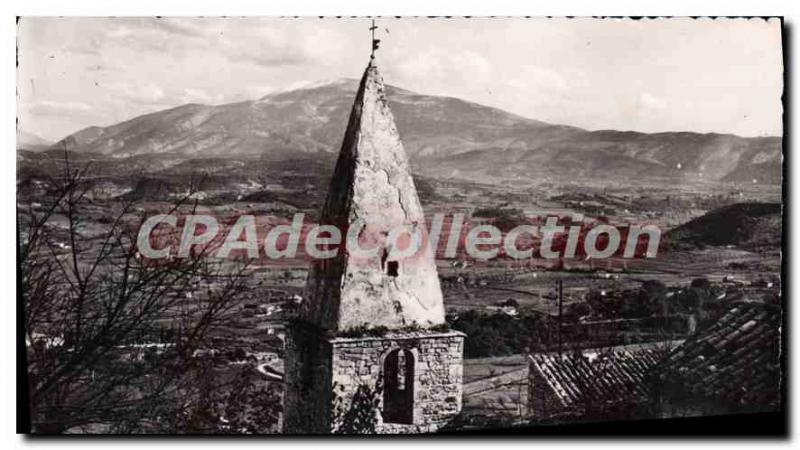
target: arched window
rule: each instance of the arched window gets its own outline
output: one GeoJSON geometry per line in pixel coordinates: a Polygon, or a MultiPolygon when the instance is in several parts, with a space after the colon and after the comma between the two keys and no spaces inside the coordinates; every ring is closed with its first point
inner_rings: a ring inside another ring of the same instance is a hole
{"type": "Polygon", "coordinates": [[[382,414],[384,422],[392,423],[413,424],[414,392],[414,354],[408,349],[394,349],[386,356],[383,369],[383,409],[382,414]]]}

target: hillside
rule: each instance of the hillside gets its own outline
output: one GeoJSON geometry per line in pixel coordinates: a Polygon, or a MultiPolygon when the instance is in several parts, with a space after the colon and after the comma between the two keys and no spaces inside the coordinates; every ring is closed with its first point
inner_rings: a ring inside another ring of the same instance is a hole
{"type": "Polygon", "coordinates": [[[51,142],[37,135],[18,129],[17,132],[17,144],[16,142],[17,149],[36,150],[43,150],[53,145],[51,142]]]}
{"type": "Polygon", "coordinates": [[[780,247],[782,240],[782,208],[780,203],[737,203],[711,211],[704,215],[676,228],[669,231],[665,236],[665,242],[672,247],[681,249],[731,245],[750,250],[776,249],[780,247]]]}
{"type": "MultiPolygon", "coordinates": [[[[745,138],[729,135],[680,132],[651,134],[615,131],[589,131],[574,127],[550,124],[518,116],[501,110],[454,98],[424,95],[389,86],[388,95],[404,144],[416,171],[439,178],[451,177],[491,182],[517,180],[529,182],[567,179],[576,180],[663,180],[670,182],[719,181],[778,184],[781,178],[781,137],[745,138]]],[[[186,157],[267,156],[272,159],[293,158],[316,158],[321,153],[337,153],[357,85],[357,80],[346,79],[294,90],[276,92],[257,100],[215,106],[190,104],[141,116],[107,127],[90,127],[67,137],[56,145],[78,151],[96,153],[121,158],[139,155],[174,154],[186,157]]]]}

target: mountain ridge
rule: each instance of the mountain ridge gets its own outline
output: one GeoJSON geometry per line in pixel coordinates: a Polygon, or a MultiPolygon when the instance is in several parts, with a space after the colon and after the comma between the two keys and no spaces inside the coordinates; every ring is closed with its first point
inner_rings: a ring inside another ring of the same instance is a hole
{"type": "Polygon", "coordinates": [[[16,149],[35,150],[43,150],[48,148],[54,144],[50,141],[37,135],[18,128],[17,131],[16,149]]]}
{"type": "MultiPolygon", "coordinates": [[[[732,134],[680,132],[645,133],[636,131],[600,130],[591,131],[572,126],[547,123],[458,98],[426,95],[387,85],[388,98],[407,152],[412,162],[422,172],[432,176],[477,179],[487,181],[531,177],[546,179],[568,175],[596,180],[610,177],[657,178],[681,181],[714,181],[780,183],[782,158],[780,137],[740,137],[732,134]]],[[[273,92],[255,100],[215,105],[187,104],[143,115],[106,127],[89,127],[72,134],[53,146],[119,157],[159,153],[178,153],[190,158],[269,154],[275,158],[338,152],[358,80],[337,79],[294,89],[273,92]]]]}

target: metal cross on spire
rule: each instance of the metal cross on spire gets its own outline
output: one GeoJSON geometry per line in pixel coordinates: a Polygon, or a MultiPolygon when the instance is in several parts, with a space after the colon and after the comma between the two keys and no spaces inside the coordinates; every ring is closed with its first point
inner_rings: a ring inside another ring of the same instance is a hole
{"type": "Polygon", "coordinates": [[[369,28],[371,32],[371,41],[372,43],[370,59],[374,59],[375,55],[375,51],[379,48],[380,39],[376,39],[375,36],[375,31],[378,27],[375,25],[375,21],[376,20],[372,19],[372,23],[370,28],[369,28]]]}

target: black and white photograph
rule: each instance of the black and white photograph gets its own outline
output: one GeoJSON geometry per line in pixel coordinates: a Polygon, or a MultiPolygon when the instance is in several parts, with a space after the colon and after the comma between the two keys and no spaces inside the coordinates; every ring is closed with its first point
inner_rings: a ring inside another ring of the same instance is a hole
{"type": "Polygon", "coordinates": [[[18,15],[15,20],[15,193],[16,305],[5,313],[16,320],[16,427],[30,439],[47,435],[261,435],[372,435],[467,436],[489,432],[559,435],[567,430],[654,430],[658,433],[706,432],[724,436],[781,430],[788,410],[787,299],[788,100],[786,41],[792,25],[782,17],[240,16],[66,16],[18,15]]]}

